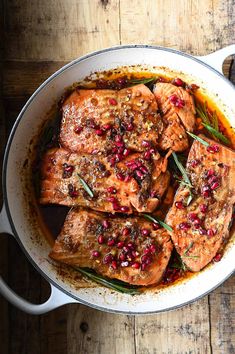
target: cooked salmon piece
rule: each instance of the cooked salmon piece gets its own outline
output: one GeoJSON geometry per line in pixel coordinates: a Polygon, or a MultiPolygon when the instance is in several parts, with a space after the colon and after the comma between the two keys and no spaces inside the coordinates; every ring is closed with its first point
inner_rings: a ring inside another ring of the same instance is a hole
{"type": "Polygon", "coordinates": [[[195,122],[195,107],[193,98],[191,94],[181,87],[176,86],[170,83],[157,83],[154,88],[154,94],[156,98],[158,105],[160,111],[161,111],[164,127],[164,128],[159,139],[159,144],[160,148],[164,150],[169,149],[176,151],[183,151],[188,148],[188,138],[185,129],[191,132],[194,130],[195,122]]]}
{"type": "Polygon", "coordinates": [[[213,259],[228,237],[230,224],[232,216],[233,205],[235,201],[235,152],[228,148],[209,139],[204,136],[200,137],[211,145],[208,148],[195,140],[189,152],[187,163],[187,172],[190,178],[193,187],[192,191],[194,196],[192,202],[187,206],[187,199],[189,195],[189,189],[184,186],[180,186],[175,196],[173,205],[166,217],[166,221],[173,229],[171,237],[177,251],[185,264],[191,271],[195,272],[199,271],[203,268],[213,259]]]}
{"type": "Polygon", "coordinates": [[[108,218],[105,214],[93,211],[81,210],[76,208],[71,210],[68,214],[62,229],[49,256],[54,260],[76,267],[89,267],[104,276],[121,280],[130,284],[145,286],[158,283],[161,279],[169,261],[173,247],[169,235],[165,229],[154,230],[152,223],[140,217],[130,217],[126,218],[118,217],[108,218]]]}
{"type": "Polygon", "coordinates": [[[132,213],[133,211],[144,212],[152,212],[158,205],[163,195],[169,184],[170,176],[167,170],[167,160],[156,153],[152,155],[152,159],[147,161],[143,159],[143,154],[137,153],[130,155],[124,160],[118,163],[115,167],[111,167],[109,162],[104,156],[73,153],[62,148],[54,148],[47,151],[42,160],[41,167],[41,189],[40,204],[59,204],[69,206],[82,206],[91,208],[95,210],[114,213],[115,212],[132,213]]]}
{"type": "Polygon", "coordinates": [[[60,145],[74,152],[89,153],[96,151],[103,153],[110,154],[114,148],[119,147],[131,149],[137,151],[142,151],[145,149],[141,141],[146,140],[151,141],[155,144],[160,132],[162,128],[162,122],[158,113],[156,100],[152,92],[144,85],[142,84],[123,89],[119,91],[106,89],[75,89],[62,105],[62,117],[60,135],[60,145]]]}

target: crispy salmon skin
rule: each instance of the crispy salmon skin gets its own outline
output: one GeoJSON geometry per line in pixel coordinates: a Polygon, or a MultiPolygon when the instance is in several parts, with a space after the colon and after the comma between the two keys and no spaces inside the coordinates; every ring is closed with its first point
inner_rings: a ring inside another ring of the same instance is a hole
{"type": "Polygon", "coordinates": [[[156,153],[151,160],[147,161],[142,159],[142,155],[139,153],[132,154],[113,168],[105,157],[97,155],[77,154],[61,148],[54,148],[47,151],[42,160],[41,167],[41,189],[40,204],[59,204],[69,206],[82,206],[105,212],[122,212],[128,214],[134,211],[145,212],[152,212],[158,205],[169,184],[170,177],[167,168],[167,160],[161,157],[156,153]]]}
{"type": "Polygon", "coordinates": [[[151,222],[139,217],[126,217],[128,218],[116,217],[107,219],[105,214],[86,210],[73,209],[68,214],[61,232],[56,241],[50,254],[50,257],[55,260],[70,265],[80,267],[88,267],[93,269],[102,275],[111,278],[115,278],[126,282],[130,284],[145,286],[158,283],[161,279],[171,256],[172,248],[172,244],[169,235],[165,229],[154,230],[151,222]]]}
{"type": "Polygon", "coordinates": [[[229,233],[229,227],[232,215],[233,205],[235,202],[235,152],[230,149],[215,142],[201,135],[202,139],[210,143],[209,149],[198,141],[194,141],[188,156],[187,165],[187,172],[190,178],[193,188],[194,197],[192,202],[188,206],[186,205],[189,194],[189,189],[184,186],[180,186],[175,196],[173,205],[166,217],[166,221],[173,229],[171,236],[172,240],[177,251],[188,268],[195,272],[199,271],[207,265],[215,256],[227,238],[229,233]]]}
{"type": "Polygon", "coordinates": [[[75,152],[86,153],[91,153],[96,150],[102,153],[109,153],[115,145],[115,140],[117,136],[121,136],[123,144],[129,149],[137,151],[143,151],[142,139],[147,139],[155,143],[162,128],[162,123],[158,113],[156,100],[152,92],[144,85],[140,84],[132,87],[120,90],[80,89],[74,90],[70,96],[65,101],[62,106],[62,117],[60,135],[60,143],[65,148],[75,152]]]}

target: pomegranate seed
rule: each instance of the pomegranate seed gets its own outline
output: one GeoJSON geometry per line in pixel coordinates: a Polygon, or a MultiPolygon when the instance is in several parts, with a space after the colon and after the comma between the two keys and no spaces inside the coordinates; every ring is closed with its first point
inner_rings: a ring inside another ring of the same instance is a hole
{"type": "Polygon", "coordinates": [[[96,250],[93,250],[92,253],[92,257],[95,257],[96,258],[100,256],[100,252],[96,250]]]}
{"type": "Polygon", "coordinates": [[[187,222],[183,222],[179,224],[179,228],[182,230],[186,230],[190,228],[190,224],[187,223],[187,222]]]}
{"type": "Polygon", "coordinates": [[[116,188],[112,186],[111,186],[107,188],[108,193],[112,194],[116,194],[117,192],[116,188]]]}
{"type": "Polygon", "coordinates": [[[150,147],[151,145],[149,141],[145,140],[142,141],[142,146],[145,147],[150,147]]]}
{"type": "Polygon", "coordinates": [[[214,236],[214,234],[215,234],[213,229],[208,229],[207,231],[207,235],[210,237],[214,236]]]}
{"type": "Polygon", "coordinates": [[[150,245],[150,250],[152,253],[156,253],[157,249],[155,245],[150,245]]]}
{"type": "Polygon", "coordinates": [[[125,177],[123,174],[124,173],[118,172],[116,175],[116,176],[120,181],[124,181],[125,177]]]}
{"type": "Polygon", "coordinates": [[[196,217],[193,222],[195,226],[198,225],[198,226],[201,225],[201,219],[200,221],[199,217],[196,217]]]}
{"type": "Polygon", "coordinates": [[[215,176],[211,176],[208,180],[208,184],[210,185],[214,183],[214,182],[218,182],[218,177],[214,175],[215,176]]]}
{"type": "Polygon", "coordinates": [[[124,146],[124,142],[122,141],[116,141],[115,144],[117,147],[123,147],[124,146]]]}
{"type": "Polygon", "coordinates": [[[144,173],[145,174],[149,173],[148,172],[147,166],[146,168],[143,164],[142,166],[139,167],[140,171],[144,173]]]}
{"type": "Polygon", "coordinates": [[[168,97],[168,99],[169,99],[171,103],[175,105],[178,99],[177,95],[174,94],[168,97]]]}
{"type": "Polygon", "coordinates": [[[104,131],[100,129],[96,129],[95,132],[98,136],[102,136],[104,133],[104,131]]]}
{"type": "Polygon", "coordinates": [[[143,172],[139,171],[141,170],[136,170],[135,172],[138,178],[143,179],[144,175],[143,172]]]}
{"type": "Polygon", "coordinates": [[[102,224],[105,229],[108,229],[110,226],[110,222],[109,224],[108,220],[103,220],[102,224]]]}
{"type": "Polygon", "coordinates": [[[217,262],[219,262],[221,260],[222,256],[222,254],[221,253],[217,253],[215,257],[214,256],[214,261],[217,262]]]}
{"type": "Polygon", "coordinates": [[[148,229],[144,228],[141,230],[141,234],[144,236],[148,236],[150,233],[150,231],[148,229]]]}
{"type": "Polygon", "coordinates": [[[123,140],[122,136],[119,134],[115,136],[115,141],[118,142],[122,142],[123,140]]]}
{"type": "Polygon", "coordinates": [[[129,182],[131,180],[132,176],[128,174],[125,176],[124,182],[129,182]]]}
{"type": "Polygon", "coordinates": [[[120,261],[125,261],[126,259],[126,255],[124,253],[120,253],[119,257],[120,261]]]}
{"type": "Polygon", "coordinates": [[[199,208],[202,213],[206,213],[208,209],[207,205],[205,204],[201,204],[199,207],[199,208]]]}
{"type": "Polygon", "coordinates": [[[98,237],[98,242],[99,244],[103,244],[105,241],[104,237],[101,233],[98,237]]]}
{"type": "Polygon", "coordinates": [[[115,271],[118,267],[117,263],[114,259],[114,261],[112,261],[111,266],[115,271]]]}
{"type": "Polygon", "coordinates": [[[78,127],[75,127],[74,131],[77,135],[78,134],[83,130],[83,127],[80,126],[76,126],[78,127]]]}
{"type": "Polygon", "coordinates": [[[68,193],[70,197],[74,198],[78,196],[78,193],[75,187],[71,184],[69,184],[68,187],[68,193]]]}
{"type": "Polygon", "coordinates": [[[119,206],[118,202],[115,202],[111,205],[113,206],[113,210],[115,211],[119,211],[120,209],[120,204],[119,206]]]}
{"type": "Polygon", "coordinates": [[[196,159],[194,161],[193,159],[190,163],[190,164],[193,168],[199,165],[200,163],[200,161],[196,159]]]}
{"type": "Polygon", "coordinates": [[[156,222],[155,221],[152,225],[154,230],[157,230],[161,228],[160,224],[156,222]]]}
{"type": "Polygon", "coordinates": [[[117,202],[117,198],[115,197],[108,197],[105,199],[109,202],[113,203],[117,202]]]}
{"type": "Polygon", "coordinates": [[[128,261],[124,261],[122,262],[121,263],[121,267],[126,267],[130,264],[129,263],[128,261]]]}
{"type": "Polygon", "coordinates": [[[117,105],[117,103],[116,99],[112,98],[109,99],[109,104],[111,105],[115,105],[113,106],[117,105]]]}
{"type": "Polygon", "coordinates": [[[154,190],[153,189],[150,193],[150,197],[153,198],[157,198],[158,196],[156,191],[154,190]]]}
{"type": "Polygon", "coordinates": [[[168,98],[173,105],[179,108],[183,108],[185,105],[185,101],[179,98],[177,95],[174,94],[168,97],[168,98]]]}
{"type": "Polygon", "coordinates": [[[119,249],[123,248],[124,244],[124,241],[119,241],[117,244],[117,248],[119,249]]]}
{"type": "Polygon", "coordinates": [[[150,151],[151,150],[148,150],[144,152],[143,157],[144,159],[148,161],[149,160],[151,159],[151,155],[152,155],[150,151]]]}
{"type": "Polygon", "coordinates": [[[134,250],[135,246],[133,243],[134,242],[128,242],[127,246],[130,250],[134,250]]]}
{"type": "Polygon", "coordinates": [[[115,239],[111,237],[110,237],[107,242],[107,245],[110,246],[114,246],[115,242],[115,239]]]}
{"type": "Polygon", "coordinates": [[[144,271],[146,269],[147,265],[148,264],[142,263],[141,266],[141,270],[144,271]]]}
{"type": "Polygon", "coordinates": [[[124,157],[127,157],[130,153],[130,149],[124,149],[123,154],[124,157]]]}
{"type": "Polygon", "coordinates": [[[145,256],[144,254],[141,258],[141,262],[147,264],[145,265],[149,265],[152,261],[151,256],[145,254],[145,256]]]}
{"type": "Polygon", "coordinates": [[[121,212],[125,213],[129,211],[129,207],[125,206],[121,206],[120,209],[121,212]]]}
{"type": "Polygon", "coordinates": [[[122,232],[122,235],[125,236],[129,235],[131,231],[128,227],[125,227],[122,232]]]}
{"type": "Polygon", "coordinates": [[[149,247],[148,247],[144,249],[144,254],[146,255],[150,253],[151,253],[151,251],[149,247]]]}
{"type": "Polygon", "coordinates": [[[209,145],[207,148],[207,151],[211,153],[214,153],[219,152],[220,149],[218,145],[214,144],[213,145],[209,145]]]}
{"type": "Polygon", "coordinates": [[[116,161],[115,157],[111,157],[109,161],[111,166],[113,167],[115,165],[116,161]]]}
{"type": "Polygon", "coordinates": [[[208,185],[204,185],[202,188],[201,192],[203,196],[203,197],[207,198],[210,197],[211,191],[210,192],[210,187],[208,185]]]}
{"type": "Polygon", "coordinates": [[[215,172],[213,169],[209,169],[208,171],[207,169],[206,176],[208,178],[212,176],[214,176],[215,172]]]}
{"type": "Polygon", "coordinates": [[[175,204],[176,208],[179,209],[184,209],[185,207],[182,201],[176,201],[175,204]]]}
{"type": "Polygon", "coordinates": [[[65,162],[63,165],[63,173],[62,178],[70,178],[72,175],[75,168],[74,166],[66,164],[65,162]]]}
{"type": "Polygon", "coordinates": [[[202,235],[206,235],[207,233],[207,231],[205,229],[201,228],[199,230],[199,234],[202,235]]]}
{"type": "Polygon", "coordinates": [[[111,124],[106,124],[102,126],[102,129],[106,130],[110,130],[112,128],[111,124]]]}
{"type": "Polygon", "coordinates": [[[215,190],[216,189],[220,186],[219,182],[214,182],[211,186],[211,190],[215,190]]]}
{"type": "Polygon", "coordinates": [[[195,213],[189,213],[188,215],[188,219],[192,222],[197,218],[197,214],[195,213]]]}
{"type": "Polygon", "coordinates": [[[108,264],[112,262],[113,260],[113,256],[110,252],[109,254],[105,255],[103,259],[103,263],[106,264],[108,264]]]}
{"type": "Polygon", "coordinates": [[[127,131],[131,131],[135,128],[134,127],[132,123],[128,123],[126,129],[127,131]]]}
{"type": "Polygon", "coordinates": [[[179,108],[183,108],[185,105],[185,101],[184,100],[179,98],[175,105],[175,106],[179,108]]]}
{"type": "Polygon", "coordinates": [[[184,84],[184,82],[179,78],[175,78],[173,82],[176,86],[183,86],[184,84]]]}
{"type": "Polygon", "coordinates": [[[97,149],[93,149],[91,153],[91,154],[95,155],[100,151],[97,149]]]}
{"type": "Polygon", "coordinates": [[[140,267],[140,263],[139,262],[135,262],[132,264],[132,268],[137,269],[141,268],[140,267]]]}

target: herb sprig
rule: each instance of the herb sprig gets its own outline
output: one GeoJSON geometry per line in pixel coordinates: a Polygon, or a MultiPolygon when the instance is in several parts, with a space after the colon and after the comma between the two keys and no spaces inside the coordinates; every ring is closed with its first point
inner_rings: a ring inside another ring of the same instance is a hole
{"type": "Polygon", "coordinates": [[[182,256],[182,257],[187,258],[199,258],[199,256],[195,255],[188,255],[189,250],[193,247],[194,243],[193,241],[191,242],[190,242],[189,246],[187,248],[182,256]]]}
{"type": "Polygon", "coordinates": [[[98,274],[90,268],[86,268],[74,267],[74,269],[78,270],[80,273],[84,275],[91,280],[97,283],[105,286],[111,289],[118,291],[118,292],[127,294],[131,295],[135,295],[140,294],[140,290],[139,289],[140,287],[134,285],[130,285],[127,283],[114,279],[110,279],[102,276],[98,274]]]}
{"type": "Polygon", "coordinates": [[[133,85],[142,84],[147,84],[154,83],[157,79],[156,75],[155,77],[145,78],[135,79],[131,79],[130,78],[129,83],[133,85]]]}
{"type": "Polygon", "coordinates": [[[210,145],[209,143],[198,136],[188,131],[186,131],[189,136],[190,136],[195,140],[196,140],[202,144],[207,147],[210,145]]]}
{"type": "Polygon", "coordinates": [[[77,174],[78,177],[80,182],[82,185],[84,189],[89,195],[89,196],[93,198],[94,196],[94,194],[90,187],[88,185],[82,177],[81,178],[79,174],[77,174]]]}
{"type": "Polygon", "coordinates": [[[170,226],[155,216],[154,217],[150,215],[144,213],[140,215],[144,216],[147,219],[153,222],[158,223],[164,228],[167,230],[172,232],[173,230],[170,226]]]}

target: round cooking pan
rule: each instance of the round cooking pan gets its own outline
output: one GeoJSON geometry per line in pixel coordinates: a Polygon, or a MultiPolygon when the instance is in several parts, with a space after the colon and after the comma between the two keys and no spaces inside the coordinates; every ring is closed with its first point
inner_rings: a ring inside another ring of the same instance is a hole
{"type": "Polygon", "coordinates": [[[235,235],[232,236],[221,261],[213,264],[192,277],[162,290],[154,291],[147,291],[142,294],[133,296],[118,293],[104,287],[86,288],[78,289],[69,279],[61,276],[56,265],[49,260],[48,255],[50,248],[35,217],[25,187],[30,166],[22,167],[28,157],[30,144],[33,138],[37,133],[47,113],[53,104],[58,101],[66,88],[94,72],[112,69],[121,66],[137,66],[147,67],[151,71],[160,70],[164,73],[177,73],[188,82],[194,82],[215,101],[220,110],[225,114],[231,125],[235,127],[235,87],[222,75],[222,63],[227,56],[235,53],[235,44],[203,57],[194,57],[176,50],[160,47],[141,45],[128,45],[115,47],[95,52],[82,57],[68,64],[56,72],[41,85],[30,98],[20,113],[12,129],[6,148],[3,165],[3,174],[2,179],[4,203],[0,216],[0,232],[12,235],[19,244],[23,252],[37,270],[51,284],[51,295],[45,303],[38,305],[29,303],[18,296],[8,287],[2,278],[0,278],[0,292],[10,302],[22,310],[32,314],[41,314],[67,303],[81,303],[101,310],[120,313],[135,314],[155,313],[172,309],[185,305],[209,293],[229,277],[235,271],[235,235]],[[161,68],[156,70],[156,66],[161,68]]]}

